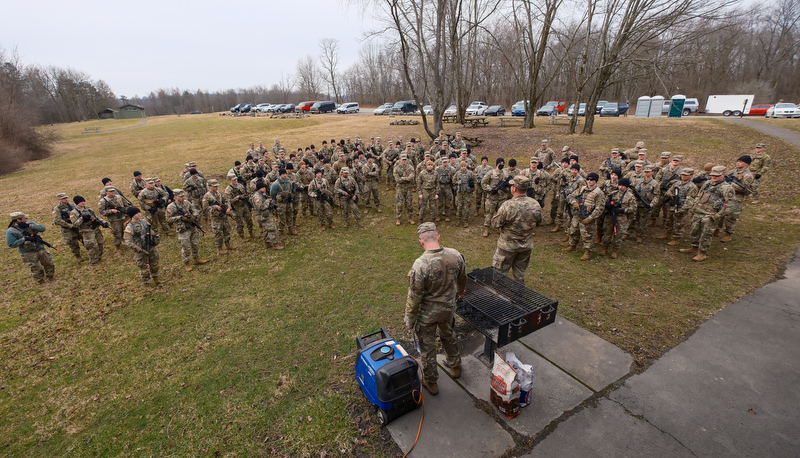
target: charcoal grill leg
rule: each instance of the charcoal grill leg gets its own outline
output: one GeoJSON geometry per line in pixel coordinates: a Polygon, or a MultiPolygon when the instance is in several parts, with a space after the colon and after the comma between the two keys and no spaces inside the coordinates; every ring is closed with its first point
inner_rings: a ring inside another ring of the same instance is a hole
{"type": "Polygon", "coordinates": [[[484,349],[483,356],[488,362],[490,366],[493,365],[494,354],[497,349],[496,343],[489,338],[485,337],[484,349]]]}

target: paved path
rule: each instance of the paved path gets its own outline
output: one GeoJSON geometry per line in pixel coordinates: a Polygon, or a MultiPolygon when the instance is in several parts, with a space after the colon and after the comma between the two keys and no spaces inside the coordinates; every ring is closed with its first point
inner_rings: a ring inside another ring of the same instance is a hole
{"type": "Polygon", "coordinates": [[[722,117],[723,120],[748,127],[752,128],[768,135],[778,138],[796,146],[800,148],[800,133],[769,124],[740,118],[726,117],[722,117]]]}

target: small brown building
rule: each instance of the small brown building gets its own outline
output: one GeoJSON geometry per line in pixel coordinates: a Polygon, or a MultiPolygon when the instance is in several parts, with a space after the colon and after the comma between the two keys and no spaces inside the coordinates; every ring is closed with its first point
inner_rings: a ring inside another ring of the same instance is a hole
{"type": "Polygon", "coordinates": [[[113,114],[114,119],[124,119],[141,118],[145,118],[145,111],[143,107],[138,106],[130,104],[126,104],[118,108],[113,114]]]}

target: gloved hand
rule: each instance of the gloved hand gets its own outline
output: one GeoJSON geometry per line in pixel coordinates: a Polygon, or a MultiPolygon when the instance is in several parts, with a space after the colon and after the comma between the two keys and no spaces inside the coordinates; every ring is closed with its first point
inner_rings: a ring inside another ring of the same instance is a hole
{"type": "Polygon", "coordinates": [[[20,229],[24,229],[29,227],[29,224],[25,222],[18,222],[17,225],[20,229]]]}
{"type": "Polygon", "coordinates": [[[592,222],[593,221],[589,218],[586,218],[581,221],[582,223],[582,224],[586,225],[592,222]]]}
{"type": "Polygon", "coordinates": [[[36,241],[36,237],[32,235],[29,235],[24,237],[24,240],[30,242],[34,242],[36,241]]]}
{"type": "Polygon", "coordinates": [[[615,214],[619,215],[620,214],[624,214],[626,209],[620,208],[619,207],[614,209],[615,214]]]}
{"type": "Polygon", "coordinates": [[[759,179],[761,178],[761,174],[758,173],[754,175],[755,179],[759,179]]]}
{"type": "Polygon", "coordinates": [[[110,226],[109,223],[105,222],[103,224],[102,222],[102,227],[107,228],[111,227],[110,226]]]}
{"type": "Polygon", "coordinates": [[[540,181],[540,178],[538,177],[537,176],[534,180],[534,184],[537,184],[538,185],[540,181]]]}

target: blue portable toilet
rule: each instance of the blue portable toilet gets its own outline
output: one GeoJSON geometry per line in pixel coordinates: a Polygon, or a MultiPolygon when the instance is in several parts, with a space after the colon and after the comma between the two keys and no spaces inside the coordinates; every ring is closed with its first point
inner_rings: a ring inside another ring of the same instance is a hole
{"type": "Polygon", "coordinates": [[[651,103],[651,98],[648,96],[640,96],[637,101],[635,113],[635,117],[648,117],[651,103]]]}
{"type": "Polygon", "coordinates": [[[685,103],[686,97],[683,95],[674,95],[671,100],[672,100],[669,112],[668,117],[678,117],[678,118],[682,117],[682,114],[685,103]]]}

